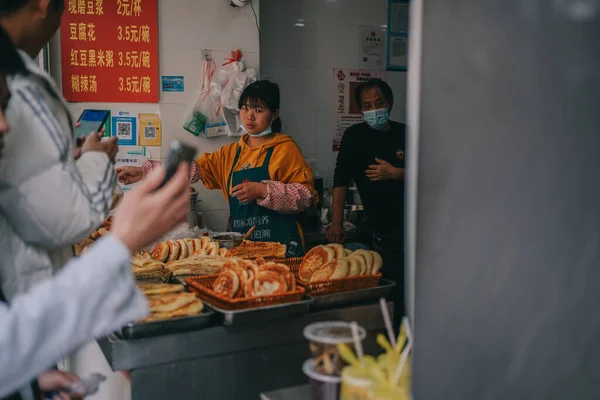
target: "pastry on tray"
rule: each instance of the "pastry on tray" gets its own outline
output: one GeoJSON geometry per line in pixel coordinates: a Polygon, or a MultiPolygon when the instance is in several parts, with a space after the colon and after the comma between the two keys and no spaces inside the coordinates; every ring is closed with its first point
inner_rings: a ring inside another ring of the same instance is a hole
{"type": "Polygon", "coordinates": [[[140,321],[143,322],[149,322],[174,318],[197,315],[201,313],[204,307],[203,303],[200,299],[196,299],[188,304],[187,304],[182,307],[172,311],[168,312],[156,312],[151,314],[146,318],[140,321]]]}
{"type": "Polygon", "coordinates": [[[169,281],[173,274],[168,270],[164,268],[159,269],[161,270],[147,271],[140,271],[134,272],[135,277],[137,281],[158,282],[165,283],[169,281]]]}
{"type": "Polygon", "coordinates": [[[196,297],[194,293],[184,292],[178,293],[172,293],[161,295],[148,296],[148,302],[151,313],[164,312],[171,312],[191,303],[195,301],[196,297]]]}
{"type": "Polygon", "coordinates": [[[336,252],[331,247],[325,246],[316,246],[309,251],[305,256],[300,266],[300,269],[298,275],[301,281],[308,282],[317,269],[335,259],[336,252]]]}
{"type": "Polygon", "coordinates": [[[283,264],[273,263],[265,263],[259,267],[259,271],[271,271],[276,272],[282,275],[286,282],[288,291],[296,291],[296,283],[294,274],[291,272],[287,266],[283,264]]]}
{"type": "Polygon", "coordinates": [[[226,264],[231,262],[231,260],[227,258],[216,256],[194,256],[168,264],[167,264],[166,268],[172,272],[175,276],[186,275],[200,275],[215,274],[219,272],[226,264]]]}
{"type": "Polygon", "coordinates": [[[234,271],[229,269],[229,270],[222,271],[214,282],[212,288],[214,292],[221,296],[228,298],[234,298],[240,288],[240,281],[238,275],[234,271]]]}
{"type": "Polygon", "coordinates": [[[171,293],[178,293],[184,291],[184,286],[177,284],[163,284],[146,283],[142,284],[138,284],[138,288],[147,296],[154,295],[159,295],[171,293]]]}
{"type": "Polygon", "coordinates": [[[315,271],[310,280],[311,283],[343,278],[348,277],[349,272],[350,268],[350,263],[345,258],[333,260],[325,264],[315,271]]]}
{"type": "Polygon", "coordinates": [[[259,273],[247,282],[244,288],[245,297],[256,297],[260,296],[284,294],[288,291],[286,280],[282,274],[272,271],[259,271],[259,273]]]}
{"type": "Polygon", "coordinates": [[[260,266],[252,260],[235,258],[229,258],[227,264],[223,268],[215,280],[212,285],[212,291],[219,296],[229,299],[256,298],[257,297],[282,294],[295,292],[297,291],[295,277],[286,265],[274,263],[265,263],[260,266]]]}
{"type": "Polygon", "coordinates": [[[179,259],[180,250],[181,250],[179,243],[176,242],[178,241],[173,240],[169,240],[168,239],[167,244],[169,247],[169,255],[166,262],[169,263],[175,261],[179,259]]]}
{"type": "Polygon", "coordinates": [[[273,242],[256,242],[244,240],[240,245],[229,250],[227,254],[228,257],[236,257],[249,259],[264,258],[285,258],[287,248],[284,244],[273,242]]]}
{"type": "Polygon", "coordinates": [[[170,251],[169,246],[166,242],[159,242],[153,249],[151,253],[152,258],[159,261],[164,262],[166,262],[168,258],[170,253],[168,252],[170,251]]]}
{"type": "Polygon", "coordinates": [[[331,244],[313,247],[305,256],[300,266],[298,277],[303,283],[313,283],[362,276],[372,276],[378,274],[382,266],[382,258],[378,252],[366,250],[361,250],[351,251],[338,244],[331,244]]]}

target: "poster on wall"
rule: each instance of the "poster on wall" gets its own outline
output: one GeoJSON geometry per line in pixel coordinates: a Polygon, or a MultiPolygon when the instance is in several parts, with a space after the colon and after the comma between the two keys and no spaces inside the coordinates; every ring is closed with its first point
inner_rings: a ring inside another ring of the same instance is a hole
{"type": "Polygon", "coordinates": [[[119,146],[137,146],[137,117],[120,116],[118,117],[112,117],[112,136],[117,136],[117,141],[119,146]]]}
{"type": "Polygon", "coordinates": [[[389,51],[389,64],[393,66],[402,67],[406,68],[408,60],[408,37],[394,36],[390,38],[391,41],[389,51]]]}
{"type": "Polygon", "coordinates": [[[65,0],[65,9],[60,28],[63,94],[68,102],[121,102],[156,103],[159,99],[158,62],[158,25],[157,0],[65,0]]]}
{"type": "Polygon", "coordinates": [[[139,116],[140,129],[139,132],[139,142],[140,146],[159,146],[162,144],[161,123],[160,117],[158,114],[144,113],[140,113],[139,116]]]}
{"type": "Polygon", "coordinates": [[[361,69],[382,70],[386,69],[386,30],[380,27],[366,26],[360,26],[359,29],[360,35],[359,40],[361,52],[359,63],[361,69]]]}
{"type": "Polygon", "coordinates": [[[406,0],[388,0],[388,25],[387,48],[387,70],[394,70],[407,71],[408,57],[407,59],[408,51],[409,15],[409,2],[406,0]]]}
{"type": "Polygon", "coordinates": [[[385,79],[386,76],[385,71],[369,70],[333,69],[334,77],[334,86],[333,90],[334,108],[333,147],[333,151],[339,151],[342,136],[346,129],[353,125],[363,121],[363,116],[360,107],[356,102],[354,96],[354,91],[358,85],[373,78],[385,79]]]}

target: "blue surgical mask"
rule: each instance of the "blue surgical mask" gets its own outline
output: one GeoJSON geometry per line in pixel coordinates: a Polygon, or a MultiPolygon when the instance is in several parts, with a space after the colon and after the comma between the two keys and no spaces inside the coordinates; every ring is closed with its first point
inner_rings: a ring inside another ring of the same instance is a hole
{"type": "Polygon", "coordinates": [[[364,119],[371,128],[378,130],[382,130],[387,124],[389,120],[389,108],[383,108],[381,109],[372,110],[363,112],[364,119]]]}
{"type": "Polygon", "coordinates": [[[242,122],[241,127],[244,132],[252,137],[256,137],[255,138],[259,137],[263,137],[268,135],[272,133],[272,129],[270,125],[266,130],[265,130],[260,133],[256,134],[250,134],[242,122]]]}

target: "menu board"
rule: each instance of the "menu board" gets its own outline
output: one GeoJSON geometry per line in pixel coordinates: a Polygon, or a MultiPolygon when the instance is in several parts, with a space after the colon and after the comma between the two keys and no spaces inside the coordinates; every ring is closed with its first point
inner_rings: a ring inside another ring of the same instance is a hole
{"type": "Polygon", "coordinates": [[[65,0],[65,10],[60,27],[62,67],[63,94],[67,101],[76,102],[139,102],[156,103],[159,99],[158,68],[158,23],[157,0],[65,0]]]}

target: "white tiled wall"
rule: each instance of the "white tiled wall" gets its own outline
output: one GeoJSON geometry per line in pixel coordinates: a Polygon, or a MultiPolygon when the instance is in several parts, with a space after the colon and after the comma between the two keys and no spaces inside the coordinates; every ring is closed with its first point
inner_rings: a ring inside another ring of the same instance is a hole
{"type": "MultiPolygon", "coordinates": [[[[159,14],[159,75],[184,75],[185,92],[160,93],[160,104],[80,103],[73,103],[70,108],[76,118],[84,108],[101,108],[115,110],[126,110],[132,113],[147,112],[160,112],[162,121],[163,137],[162,154],[166,155],[170,141],[176,139],[185,139],[196,144],[201,152],[213,151],[232,140],[227,138],[210,139],[196,138],[181,127],[199,89],[204,58],[203,49],[209,49],[214,60],[219,66],[232,50],[239,49],[244,53],[243,60],[248,68],[259,68],[259,38],[254,15],[249,5],[242,9],[230,7],[228,0],[158,0],[159,14]]],[[[203,211],[204,223],[213,229],[222,230],[226,227],[229,212],[227,204],[220,191],[208,191],[199,183],[194,186],[200,193],[199,208],[203,211]]],[[[52,74],[57,81],[61,81],[60,52],[58,36],[51,42],[51,66],[52,74]]],[[[259,13],[259,0],[253,0],[255,12],[259,13]]]]}
{"type": "MultiPolygon", "coordinates": [[[[281,113],[284,132],[293,136],[307,158],[314,157],[317,161],[320,174],[325,178],[325,185],[330,184],[336,155],[332,150],[333,110],[332,90],[333,68],[359,68],[359,25],[376,26],[387,25],[387,0],[261,0],[260,6],[262,39],[260,50],[261,78],[273,80],[281,86],[281,113]]],[[[395,100],[392,119],[405,122],[406,73],[387,71],[387,80],[394,92],[395,100]]]]}

